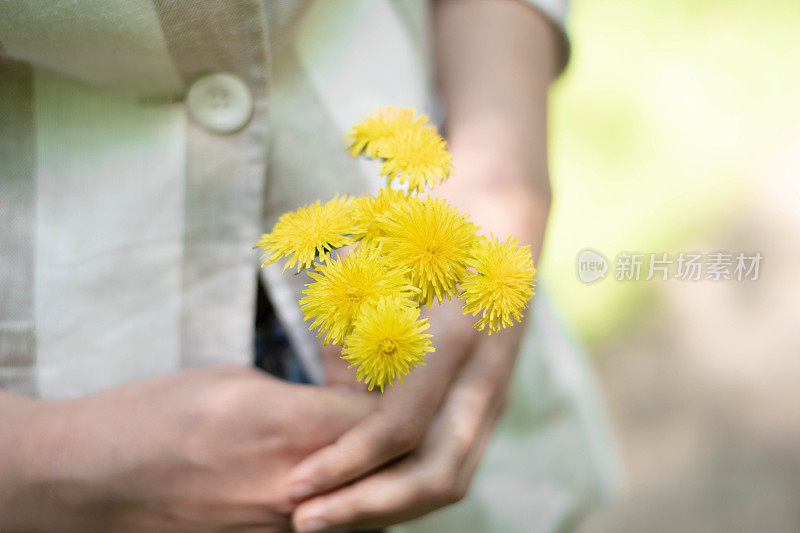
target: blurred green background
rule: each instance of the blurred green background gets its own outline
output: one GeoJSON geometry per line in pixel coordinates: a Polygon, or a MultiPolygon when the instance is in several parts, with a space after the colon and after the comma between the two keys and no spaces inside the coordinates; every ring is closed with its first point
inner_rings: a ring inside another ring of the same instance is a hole
{"type": "Polygon", "coordinates": [[[657,282],[619,282],[609,279],[585,286],[576,279],[575,257],[586,246],[602,252],[613,265],[617,252],[676,252],[726,226],[762,180],[761,170],[800,130],[800,2],[796,0],[573,0],[568,25],[574,52],[567,70],[552,90],[551,127],[551,166],[555,201],[540,274],[553,294],[562,313],[576,327],[578,335],[593,345],[608,340],[625,328],[636,324],[660,287],[657,282]]]}
{"type": "Polygon", "coordinates": [[[569,66],[552,90],[550,150],[554,205],[538,279],[585,347],[598,375],[623,458],[627,489],[617,502],[581,525],[581,533],[701,531],[705,532],[800,531],[800,416],[800,307],[796,303],[800,288],[800,0],[573,0],[568,26],[574,51],[569,66]],[[711,252],[761,252],[764,257],[758,282],[615,281],[613,268],[618,252],[645,253],[711,252]],[[587,285],[576,278],[576,255],[586,247],[602,252],[612,265],[606,279],[587,285]]]}

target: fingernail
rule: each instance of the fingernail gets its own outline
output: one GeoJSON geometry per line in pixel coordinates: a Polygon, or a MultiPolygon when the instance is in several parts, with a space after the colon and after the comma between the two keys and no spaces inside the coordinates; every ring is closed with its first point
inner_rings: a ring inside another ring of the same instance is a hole
{"type": "Polygon", "coordinates": [[[301,500],[313,494],[315,490],[313,486],[307,483],[301,482],[293,485],[290,490],[290,497],[295,500],[301,500]]]}
{"type": "Polygon", "coordinates": [[[307,521],[301,523],[299,527],[298,533],[311,533],[321,531],[329,527],[329,523],[325,520],[320,518],[314,518],[307,521]]]}

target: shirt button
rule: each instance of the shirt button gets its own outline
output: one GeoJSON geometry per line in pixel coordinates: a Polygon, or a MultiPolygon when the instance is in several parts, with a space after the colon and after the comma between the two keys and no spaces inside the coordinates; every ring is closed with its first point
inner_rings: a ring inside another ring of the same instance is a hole
{"type": "Polygon", "coordinates": [[[246,84],[240,78],[228,73],[215,73],[198,78],[192,85],[188,91],[187,98],[189,112],[193,119],[206,129],[216,133],[231,133],[239,130],[247,124],[253,112],[253,102],[251,94],[246,84]]]}

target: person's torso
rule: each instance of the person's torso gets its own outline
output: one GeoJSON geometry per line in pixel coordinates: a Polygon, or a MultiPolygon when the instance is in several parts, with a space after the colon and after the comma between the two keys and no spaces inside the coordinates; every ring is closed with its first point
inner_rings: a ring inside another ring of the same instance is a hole
{"type": "MultiPolygon", "coordinates": [[[[126,381],[179,368],[225,361],[251,362],[258,254],[250,248],[283,212],[338,193],[357,193],[378,185],[363,165],[348,157],[342,140],[348,126],[379,104],[405,105],[431,112],[425,1],[341,0],[322,2],[86,0],[66,4],[7,4],[0,22],[0,210],[3,289],[0,293],[0,387],[46,398],[72,397],[126,381]]],[[[277,312],[306,363],[313,366],[315,345],[296,308],[303,277],[264,275],[277,312]]]]}

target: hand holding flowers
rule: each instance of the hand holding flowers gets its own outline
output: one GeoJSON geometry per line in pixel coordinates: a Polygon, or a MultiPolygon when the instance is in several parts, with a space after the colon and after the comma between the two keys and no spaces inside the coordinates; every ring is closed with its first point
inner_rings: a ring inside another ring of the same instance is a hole
{"type": "MultiPolygon", "coordinates": [[[[472,329],[473,318],[464,315],[459,300],[451,300],[422,312],[429,317],[436,352],[426,357],[427,365],[406,376],[404,385],[390,388],[378,398],[377,409],[333,444],[313,454],[292,471],[289,487],[299,504],[293,515],[293,525],[300,532],[381,527],[418,517],[464,496],[505,403],[524,328],[510,327],[489,336],[472,329]]],[[[433,4],[436,76],[441,96],[447,107],[446,131],[458,169],[454,177],[434,190],[496,236],[516,235],[536,256],[541,248],[550,205],[550,191],[546,152],[547,90],[558,69],[559,37],[553,25],[538,11],[513,0],[491,2],[439,0],[433,4]]],[[[452,518],[470,519],[468,513],[445,514],[424,525],[429,529],[454,530],[452,518]]],[[[528,432],[536,422],[527,419],[514,420],[514,431],[528,432]]],[[[352,383],[352,376],[342,376],[338,382],[352,383]]],[[[520,387],[517,392],[526,395],[535,393],[520,387]]]]}
{"type": "Polygon", "coordinates": [[[414,195],[448,178],[452,170],[452,158],[443,139],[425,116],[417,117],[412,109],[383,107],[353,128],[349,149],[354,156],[363,151],[382,160],[381,173],[388,181],[377,196],[356,199],[336,197],[325,204],[318,202],[283,215],[270,233],[264,235],[256,246],[265,249],[265,265],[286,256],[285,268],[308,269],[312,280],[299,303],[304,314],[326,345],[331,342],[344,346],[344,358],[358,369],[356,378],[382,390],[423,362],[423,354],[432,351],[427,320],[408,310],[464,296],[464,313],[482,315],[474,327],[493,333],[519,322],[531,296],[535,271],[529,247],[517,248],[515,239],[478,238],[476,226],[445,200],[414,195]],[[359,242],[354,253],[338,258],[331,257],[331,251],[359,242]],[[392,182],[405,186],[405,191],[391,188],[392,182]],[[370,325],[369,335],[360,330],[370,325]]]}
{"type": "MultiPolygon", "coordinates": [[[[359,242],[356,252],[337,259],[337,263],[370,247],[398,245],[394,260],[421,251],[423,260],[428,257],[418,243],[440,239],[452,267],[464,269],[461,283],[448,283],[446,277],[426,276],[426,268],[418,268],[411,298],[422,306],[419,322],[431,319],[423,334],[431,334],[437,351],[425,357],[427,366],[406,377],[403,386],[386,389],[373,413],[334,444],[312,455],[293,471],[289,488],[299,503],[293,521],[300,532],[322,527],[320,519],[332,526],[377,527],[413,518],[460,498],[466,490],[503,406],[522,328],[501,329],[522,318],[521,313],[533,292],[529,282],[534,275],[528,247],[518,248],[514,239],[489,239],[475,235],[476,228],[452,204],[437,197],[420,198],[386,186],[377,194],[352,200],[351,208],[358,230],[350,236],[359,242]],[[463,246],[451,247],[453,233],[473,242],[472,253],[463,254],[463,246]],[[435,212],[439,218],[437,224],[415,224],[414,216],[423,220],[435,212]],[[500,268],[513,254],[519,269],[500,268]],[[477,324],[462,313],[477,313],[477,324]],[[473,326],[495,334],[482,336],[473,326]],[[413,205],[394,214],[399,205],[413,205]],[[409,226],[410,232],[404,235],[399,228],[409,226]],[[423,285],[428,289],[422,299],[423,285]]],[[[434,189],[453,198],[501,234],[517,231],[526,242],[539,242],[548,207],[531,201],[524,191],[503,192],[505,188],[493,188],[493,198],[482,195],[464,197],[462,192],[475,188],[474,181],[503,172],[503,164],[472,156],[478,152],[464,149],[456,155],[468,164],[452,179],[434,189]]],[[[364,378],[365,361],[352,358],[355,351],[369,355],[354,328],[343,344],[353,343],[352,351],[345,348],[347,362],[359,365],[359,380],[364,378]]],[[[341,367],[336,375],[327,375],[327,383],[353,384],[350,372],[341,367]]],[[[323,347],[324,358],[339,358],[343,352],[334,344],[323,347]]],[[[409,370],[426,354],[417,348],[418,358],[409,358],[409,370]]],[[[354,278],[340,284],[343,289],[356,287],[354,278]]],[[[389,261],[391,252],[380,255],[389,261]]]]}

